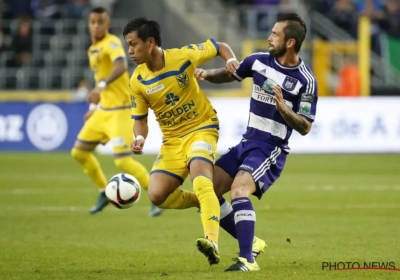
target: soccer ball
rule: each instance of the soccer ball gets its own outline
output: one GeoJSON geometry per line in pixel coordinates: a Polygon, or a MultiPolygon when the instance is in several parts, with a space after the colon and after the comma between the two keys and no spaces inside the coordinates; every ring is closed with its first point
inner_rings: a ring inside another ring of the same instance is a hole
{"type": "Polygon", "coordinates": [[[121,173],[112,177],[109,181],[105,189],[105,193],[108,200],[111,204],[120,209],[125,209],[129,208],[135,204],[140,200],[141,191],[141,187],[137,179],[131,175],[125,173],[121,173]]]}

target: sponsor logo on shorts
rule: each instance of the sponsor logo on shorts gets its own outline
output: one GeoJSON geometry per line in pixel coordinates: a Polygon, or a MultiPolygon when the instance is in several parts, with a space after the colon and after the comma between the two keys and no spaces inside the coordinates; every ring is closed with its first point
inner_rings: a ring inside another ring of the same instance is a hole
{"type": "Polygon", "coordinates": [[[160,162],[163,157],[163,155],[158,155],[156,159],[157,160],[155,160],[153,165],[155,166],[160,162]]]}
{"type": "Polygon", "coordinates": [[[125,145],[126,147],[125,142],[123,137],[116,137],[112,139],[112,142],[114,146],[123,146],[125,145]]]}
{"type": "Polygon", "coordinates": [[[198,141],[200,142],[195,142],[192,148],[192,150],[200,149],[204,149],[211,152],[212,150],[212,149],[211,145],[207,143],[204,141],[198,141]]]}

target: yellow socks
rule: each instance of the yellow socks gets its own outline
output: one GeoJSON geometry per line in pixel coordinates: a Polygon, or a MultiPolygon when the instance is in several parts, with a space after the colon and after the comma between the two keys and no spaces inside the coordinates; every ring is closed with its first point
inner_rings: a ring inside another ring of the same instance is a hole
{"type": "Polygon", "coordinates": [[[213,188],[213,184],[212,180],[204,176],[196,176],[193,181],[193,188],[196,195],[200,204],[201,214],[201,219],[204,231],[204,236],[214,242],[218,244],[219,230],[220,208],[219,202],[217,198],[213,188]]]}
{"type": "Polygon", "coordinates": [[[71,152],[72,157],[76,160],[82,165],[84,173],[86,173],[92,180],[95,183],[99,190],[103,190],[106,186],[107,184],[107,180],[102,170],[98,161],[92,153],[87,151],[79,150],[75,148],[73,148],[71,152]]]}
{"type": "Polygon", "coordinates": [[[115,158],[114,162],[117,167],[125,173],[129,174],[133,176],[138,180],[140,184],[143,189],[147,190],[149,183],[149,173],[145,167],[140,163],[136,161],[130,156],[126,156],[126,157],[115,158]]]}
{"type": "Polygon", "coordinates": [[[199,206],[198,201],[196,195],[192,192],[190,192],[179,188],[174,191],[174,192],[170,194],[164,202],[158,205],[155,205],[159,208],[164,209],[185,209],[199,206]]]}

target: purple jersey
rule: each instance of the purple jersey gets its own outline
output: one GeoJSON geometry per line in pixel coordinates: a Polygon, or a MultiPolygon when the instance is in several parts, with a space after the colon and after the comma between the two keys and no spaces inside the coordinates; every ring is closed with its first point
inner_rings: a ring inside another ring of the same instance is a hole
{"type": "Polygon", "coordinates": [[[250,103],[250,109],[247,130],[243,137],[246,139],[251,139],[263,141],[278,146],[284,150],[289,151],[288,141],[292,133],[292,128],[285,121],[281,115],[276,109],[275,105],[275,101],[272,90],[272,85],[277,85],[281,87],[285,103],[295,112],[305,117],[308,121],[313,122],[315,117],[318,97],[316,80],[310,68],[302,61],[296,66],[292,67],[283,66],[272,56],[267,53],[254,53],[244,59],[241,63],[234,76],[236,80],[241,81],[248,77],[253,77],[253,82],[252,97],[250,103]]]}

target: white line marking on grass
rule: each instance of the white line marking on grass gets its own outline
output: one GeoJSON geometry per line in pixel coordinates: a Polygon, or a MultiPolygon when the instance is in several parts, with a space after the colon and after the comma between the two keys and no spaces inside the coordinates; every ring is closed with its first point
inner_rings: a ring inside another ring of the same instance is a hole
{"type": "Polygon", "coordinates": [[[81,188],[75,188],[71,189],[66,187],[67,188],[59,189],[50,188],[48,189],[33,189],[35,188],[29,189],[6,189],[0,190],[0,194],[22,195],[28,195],[45,194],[49,194],[53,195],[57,194],[74,193],[91,193],[96,194],[96,189],[94,188],[83,187],[81,188]]]}
{"type": "Polygon", "coordinates": [[[400,209],[400,204],[346,204],[344,205],[297,205],[283,206],[279,206],[275,207],[270,205],[265,205],[259,209],[268,210],[322,210],[333,210],[356,209],[400,209]]]}
{"type": "MultiPolygon", "coordinates": [[[[14,206],[12,207],[8,206],[0,205],[0,210],[8,210],[24,212],[89,212],[90,206],[36,206],[24,207],[14,206]]],[[[139,206],[132,206],[134,207],[128,209],[135,211],[135,210],[140,211],[149,210],[150,208],[151,207],[139,206]]],[[[107,207],[106,211],[119,211],[128,210],[126,209],[118,209],[114,207],[107,207]]]]}
{"type": "MultiPolygon", "coordinates": [[[[311,185],[306,187],[305,186],[305,190],[309,192],[340,191],[345,191],[343,192],[350,191],[400,191],[400,185],[373,185],[369,186],[361,185],[348,186],[344,185],[327,185],[319,186],[311,185]]],[[[301,188],[290,188],[290,190],[294,190],[295,189],[300,190],[304,190],[304,188],[299,187],[301,188]]],[[[286,188],[282,188],[282,191],[289,190],[286,188]]]]}

